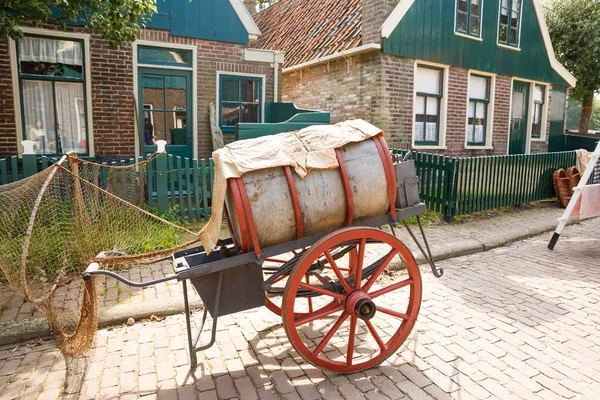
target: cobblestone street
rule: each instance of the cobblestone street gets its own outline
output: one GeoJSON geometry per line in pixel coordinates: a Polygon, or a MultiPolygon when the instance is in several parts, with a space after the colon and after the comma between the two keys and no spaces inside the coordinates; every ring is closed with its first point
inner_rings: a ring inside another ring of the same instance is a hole
{"type": "Polygon", "coordinates": [[[286,336],[279,317],[263,308],[221,318],[216,346],[199,354],[199,366],[193,375],[189,374],[184,318],[181,314],[158,321],[137,322],[131,327],[122,326],[99,331],[95,347],[87,359],[65,360],[52,339],[0,348],[0,399],[44,399],[67,398],[78,399],[109,398],[230,399],[419,399],[424,398],[449,399],[599,399],[600,392],[600,220],[596,219],[566,228],[553,253],[546,249],[550,233],[490,251],[439,262],[446,274],[440,279],[434,278],[428,267],[422,266],[423,301],[419,318],[409,338],[398,352],[377,368],[351,375],[325,373],[305,362],[293,349],[286,336]]]}

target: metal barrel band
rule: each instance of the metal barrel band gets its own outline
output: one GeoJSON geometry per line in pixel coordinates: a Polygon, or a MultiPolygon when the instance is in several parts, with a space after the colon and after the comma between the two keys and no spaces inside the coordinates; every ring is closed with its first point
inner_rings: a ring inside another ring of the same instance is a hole
{"type": "Polygon", "coordinates": [[[244,213],[246,216],[248,224],[251,242],[253,246],[253,250],[259,258],[261,254],[260,244],[258,240],[256,228],[249,201],[245,187],[242,178],[238,178],[237,182],[241,196],[244,213]]]}
{"type": "Polygon", "coordinates": [[[395,177],[393,169],[393,161],[389,152],[386,145],[382,144],[382,137],[379,135],[371,138],[375,144],[380,155],[382,162],[386,178],[388,189],[388,193],[390,205],[390,213],[393,219],[396,220],[395,197],[396,199],[396,186],[395,177]]]}
{"type": "Polygon", "coordinates": [[[299,199],[298,193],[293,178],[290,166],[285,166],[284,169],[287,182],[289,187],[292,204],[294,210],[296,227],[296,238],[298,239],[302,238],[303,233],[302,216],[299,199]]]}
{"type": "Polygon", "coordinates": [[[347,170],[339,149],[335,149],[336,157],[339,165],[340,175],[344,189],[345,198],[347,207],[346,208],[346,216],[345,225],[347,226],[352,224],[353,214],[353,204],[352,191],[347,170]]]}
{"type": "Polygon", "coordinates": [[[244,210],[240,190],[238,184],[238,179],[231,178],[229,181],[233,199],[236,212],[238,216],[238,222],[240,230],[242,252],[247,252],[249,249],[249,242],[248,229],[246,223],[246,219],[244,215],[243,216],[244,210]]]}

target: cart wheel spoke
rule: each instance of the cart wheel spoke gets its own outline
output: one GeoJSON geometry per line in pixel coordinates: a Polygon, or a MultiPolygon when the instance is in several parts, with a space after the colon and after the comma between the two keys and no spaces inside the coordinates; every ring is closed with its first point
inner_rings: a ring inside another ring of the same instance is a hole
{"type": "Polygon", "coordinates": [[[359,289],[361,284],[362,276],[362,269],[364,261],[364,257],[366,244],[366,238],[361,238],[359,244],[358,252],[358,256],[355,274],[355,289],[359,289]]]}
{"type": "Polygon", "coordinates": [[[321,287],[314,286],[304,283],[300,282],[299,285],[301,288],[309,290],[314,292],[317,293],[329,296],[340,300],[344,300],[345,296],[341,294],[330,291],[331,290],[324,289],[321,287]]]}
{"type": "Polygon", "coordinates": [[[386,351],[387,347],[377,332],[376,332],[375,328],[371,322],[367,320],[365,322],[369,331],[381,349],[381,350],[386,351]]]}
{"type": "Polygon", "coordinates": [[[352,365],[353,361],[354,344],[356,335],[356,329],[357,317],[353,315],[351,318],[349,334],[346,361],[348,365],[352,365]]]}
{"type": "Polygon", "coordinates": [[[317,346],[313,352],[314,355],[318,356],[323,349],[339,328],[348,317],[350,315],[344,311],[333,326],[317,346]]]}
{"type": "Polygon", "coordinates": [[[377,309],[380,312],[393,316],[400,318],[404,320],[408,320],[410,319],[409,315],[402,313],[383,307],[378,306],[377,309]]]}
{"type": "Polygon", "coordinates": [[[285,260],[274,258],[265,258],[264,260],[269,262],[273,262],[277,263],[284,264],[288,261],[286,260],[285,260]]]}
{"type": "Polygon", "coordinates": [[[369,294],[371,298],[376,298],[383,295],[396,290],[413,284],[415,280],[411,279],[407,279],[400,282],[396,283],[384,288],[378,290],[369,294]]]}
{"type": "Polygon", "coordinates": [[[295,319],[294,325],[297,327],[308,323],[324,317],[339,311],[343,310],[343,306],[335,306],[335,307],[323,309],[296,320],[295,319]]]}
{"type": "MultiPolygon", "coordinates": [[[[311,313],[313,312],[313,308],[312,297],[309,297],[307,298],[308,302],[308,309],[309,313],[311,313]]],[[[310,284],[310,278],[308,274],[306,274],[305,277],[306,284],[310,284]]]]}
{"type": "Polygon", "coordinates": [[[381,273],[388,265],[396,254],[398,254],[397,250],[393,249],[387,254],[373,274],[363,286],[361,290],[368,292],[374,283],[381,273]]]}
{"type": "Polygon", "coordinates": [[[343,276],[337,264],[331,255],[330,251],[325,251],[325,255],[328,261],[336,276],[343,286],[346,292],[346,293],[350,293],[352,290],[346,280],[343,276]]]}

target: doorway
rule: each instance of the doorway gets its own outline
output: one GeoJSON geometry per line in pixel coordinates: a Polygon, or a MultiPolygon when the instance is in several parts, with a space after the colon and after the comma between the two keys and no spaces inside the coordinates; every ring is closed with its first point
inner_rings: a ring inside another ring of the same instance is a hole
{"type": "Polygon", "coordinates": [[[140,122],[140,138],[143,154],[149,154],[156,150],[155,141],[160,140],[166,140],[167,144],[166,149],[168,154],[184,157],[192,158],[193,135],[192,130],[192,80],[191,71],[176,70],[142,67],[138,67],[138,95],[140,122]]]}
{"type": "Polygon", "coordinates": [[[513,84],[510,127],[509,150],[508,154],[525,154],[526,150],[528,126],[528,109],[530,84],[528,83],[515,80],[513,84]]]}

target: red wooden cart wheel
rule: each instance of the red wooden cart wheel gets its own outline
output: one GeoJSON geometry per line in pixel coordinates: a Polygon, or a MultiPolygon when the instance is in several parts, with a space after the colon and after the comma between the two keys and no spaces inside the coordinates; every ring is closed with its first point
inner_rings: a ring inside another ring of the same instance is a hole
{"type": "Polygon", "coordinates": [[[282,304],[284,329],[292,345],[305,360],[318,367],[340,373],[351,373],[372,368],[391,356],[404,342],[413,328],[420,308],[422,285],[419,269],[411,253],[405,245],[393,236],[377,229],[364,227],[349,227],[331,233],[314,244],[299,260],[287,281],[282,304]],[[358,250],[355,273],[349,280],[340,279],[343,263],[331,259],[330,251],[346,243],[357,243],[358,250]],[[306,284],[303,278],[308,268],[318,259],[323,257],[327,258],[337,278],[328,285],[306,284]],[[313,292],[330,301],[329,305],[299,317],[295,311],[301,299],[296,295],[302,293],[313,292]],[[395,283],[390,282],[389,265],[400,260],[404,262],[406,269],[397,273],[403,276],[395,283]]]}

